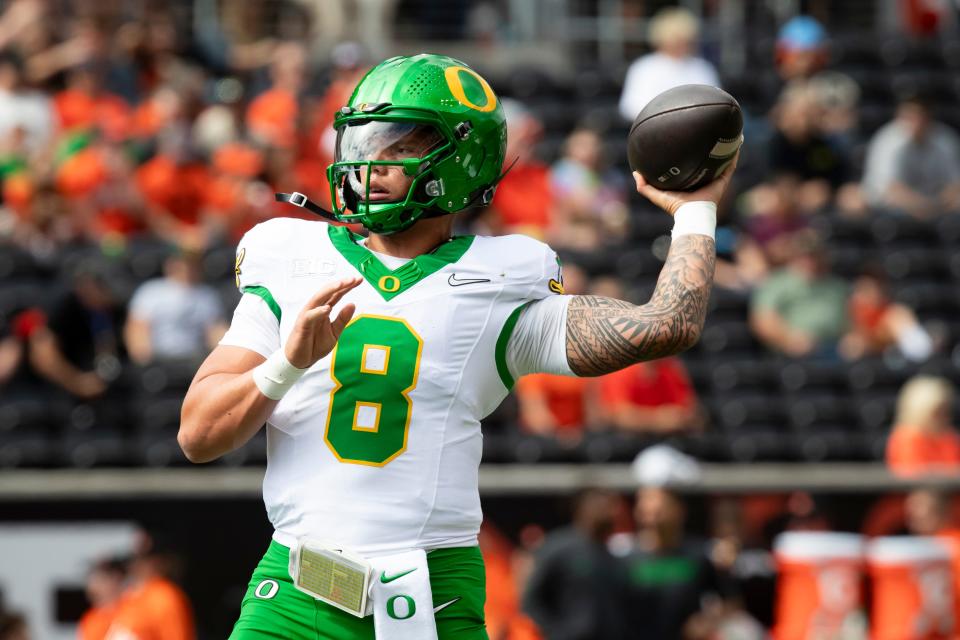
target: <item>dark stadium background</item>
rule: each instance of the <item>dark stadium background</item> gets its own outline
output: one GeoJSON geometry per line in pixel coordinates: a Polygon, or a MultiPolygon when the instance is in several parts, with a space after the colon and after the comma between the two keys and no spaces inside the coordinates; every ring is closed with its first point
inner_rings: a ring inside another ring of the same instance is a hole
{"type": "MultiPolygon", "coordinates": [[[[877,504],[918,487],[934,486],[954,496],[958,475],[903,478],[888,473],[883,462],[898,389],[917,372],[960,381],[960,214],[942,210],[925,220],[871,209],[859,217],[843,217],[830,206],[812,215],[811,226],[824,238],[834,274],[852,281],[868,262],[884,270],[896,300],[910,306],[938,335],[938,350],[919,364],[887,353],[850,362],[791,359],[766,350],[747,325],[750,294],[716,288],[702,340],[681,358],[708,419],[703,430],[664,437],[594,429],[576,441],[528,433],[519,427],[517,402],[512,396],[486,423],[481,488],[486,519],[517,546],[570,522],[571,498],[585,487],[610,487],[623,496],[626,524],[636,482],[628,464],[648,445],[665,442],[703,462],[701,479],[680,489],[688,507],[688,530],[709,537],[713,505],[722,497],[809,495],[834,531],[861,531],[877,504]]],[[[0,534],[22,527],[48,527],[69,548],[72,526],[94,523],[134,524],[154,533],[181,557],[181,584],[193,603],[200,638],[227,637],[250,573],[263,553],[271,532],[258,491],[266,453],[262,432],[240,452],[202,468],[188,465],[175,443],[182,395],[200,359],[138,366],[123,359],[109,373],[118,395],[109,418],[77,410],[59,393],[34,386],[0,385],[0,534]]],[[[628,64],[650,50],[646,30],[650,16],[673,2],[644,0],[397,0],[383,40],[374,29],[346,26],[341,39],[359,41],[373,59],[425,50],[460,57],[486,76],[499,95],[520,101],[543,126],[535,156],[548,165],[560,158],[567,135],[580,125],[599,133],[610,171],[629,177],[624,144],[629,125],[616,108],[628,64]]],[[[826,69],[845,73],[860,89],[851,147],[852,175],[859,175],[870,136],[893,117],[898,96],[922,92],[938,120],[960,130],[960,24],[953,5],[892,0],[815,1],[691,0],[680,3],[702,19],[699,53],[717,66],[723,87],[740,101],[745,113],[745,144],[730,203],[771,177],[764,152],[772,128],[767,118],[785,84],[775,68],[777,32],[792,17],[803,14],[816,17],[828,32],[826,69]]],[[[176,36],[168,54],[198,73],[200,107],[221,101],[241,115],[243,107],[270,83],[263,61],[243,69],[226,55],[232,29],[245,35],[247,50],[293,40],[310,46],[303,100],[316,104],[331,84],[334,42],[309,31],[309,12],[292,0],[250,0],[242,11],[211,0],[130,1],[108,7],[91,0],[49,0],[34,14],[17,0],[0,3],[6,18],[20,10],[31,25],[46,22],[50,47],[74,40],[87,15],[107,52],[127,33],[118,26],[166,20],[176,36]]],[[[21,313],[46,307],[65,289],[79,265],[90,265],[126,300],[142,281],[160,274],[169,245],[151,233],[56,244],[47,252],[8,232],[17,216],[18,174],[0,166],[5,181],[0,248],[0,339],[15,335],[35,318],[21,313]]],[[[672,221],[628,189],[629,230],[616,249],[560,252],[589,276],[616,275],[633,301],[646,301],[662,264],[672,221]]],[[[83,607],[83,568],[49,576],[46,601],[23,602],[12,595],[23,576],[4,574],[14,552],[0,544],[0,605],[27,613],[29,626],[66,638],[83,607]]],[[[235,237],[226,236],[202,249],[203,276],[230,310],[238,298],[233,285],[235,237]]],[[[63,87],[70,62],[35,85],[51,96],[63,87]]],[[[161,55],[125,59],[133,74],[150,75],[161,55]]],[[[151,156],[132,138],[128,145],[141,163],[151,156]]],[[[146,100],[147,93],[134,82],[130,103],[146,100]]],[[[757,615],[768,624],[773,611],[763,602],[757,615]]],[[[77,566],[86,568],[96,557],[84,555],[77,566]]],[[[43,193],[42,180],[36,176],[31,187],[43,193]]],[[[740,233],[735,220],[723,226],[740,233]]]]}

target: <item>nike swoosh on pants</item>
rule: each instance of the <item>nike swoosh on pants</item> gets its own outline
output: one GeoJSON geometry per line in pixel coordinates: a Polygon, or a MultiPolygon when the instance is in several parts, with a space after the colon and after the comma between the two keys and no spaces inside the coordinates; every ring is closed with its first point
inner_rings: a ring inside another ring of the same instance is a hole
{"type": "Polygon", "coordinates": [[[458,597],[449,601],[438,606],[434,607],[433,611],[436,613],[449,606],[459,601],[462,598],[458,597]]]}

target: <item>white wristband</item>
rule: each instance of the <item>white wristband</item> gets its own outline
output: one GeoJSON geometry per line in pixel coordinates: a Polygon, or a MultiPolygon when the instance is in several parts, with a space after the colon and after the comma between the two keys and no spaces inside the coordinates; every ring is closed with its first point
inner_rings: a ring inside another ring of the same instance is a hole
{"type": "Polygon", "coordinates": [[[710,201],[687,202],[680,206],[674,215],[674,224],[671,235],[673,239],[690,234],[705,235],[715,239],[717,204],[710,201]]]}
{"type": "Polygon", "coordinates": [[[301,369],[294,366],[287,360],[283,348],[276,351],[264,362],[253,369],[252,374],[254,382],[263,395],[273,400],[280,400],[308,369],[301,369]]]}

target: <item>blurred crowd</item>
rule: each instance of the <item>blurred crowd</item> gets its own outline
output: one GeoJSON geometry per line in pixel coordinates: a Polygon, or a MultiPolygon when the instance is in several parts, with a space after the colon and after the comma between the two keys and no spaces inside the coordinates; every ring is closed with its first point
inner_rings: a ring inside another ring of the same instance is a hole
{"type": "MultiPolygon", "coordinates": [[[[325,168],[333,159],[332,117],[367,68],[388,52],[394,2],[356,3],[286,2],[101,3],[90,1],[10,0],[0,15],[0,387],[3,401],[32,397],[79,429],[133,425],[131,369],[163,372],[141,382],[148,393],[169,389],[174,426],[179,414],[178,370],[190,372],[222,335],[235,302],[233,248],[244,232],[262,220],[300,211],[274,203],[273,192],[305,192],[321,204],[330,200],[325,168]]],[[[719,210],[717,294],[743,301],[744,336],[726,333],[713,368],[736,339],[751,349],[737,355],[837,367],[875,360],[902,371],[884,439],[879,456],[899,475],[960,471],[960,438],[954,428],[955,376],[919,371],[926,362],[944,362],[956,373],[957,324],[952,316],[950,273],[939,244],[960,237],[960,139],[938,106],[944,97],[922,82],[904,82],[873,127],[864,125],[866,81],[833,68],[832,39],[824,25],[807,15],[780,24],[767,68],[773,70],[776,96],[771,109],[745,109],[745,144],[734,190],[719,210]],[[863,249],[864,236],[880,250],[863,249]]],[[[570,527],[549,533],[529,526],[513,541],[489,526],[482,537],[489,579],[488,620],[492,639],[542,638],[617,638],[643,627],[651,638],[761,638],[783,605],[772,586],[794,555],[771,553],[781,532],[826,532],[832,526],[812,497],[801,493],[776,501],[717,501],[708,540],[686,533],[684,500],[671,486],[696,480],[695,462],[650,448],[637,469],[639,488],[633,509],[609,491],[587,491],[577,500],[570,527]],[[664,480],[649,468],[691,475],[664,480]]],[[[690,12],[668,7],[651,18],[648,52],[619,73],[602,122],[552,112],[509,79],[489,76],[503,100],[509,127],[507,161],[514,164],[489,208],[459,216],[458,233],[525,233],[549,242],[564,258],[564,291],[645,302],[668,248],[670,221],[632,193],[621,134],[654,95],[680,83],[714,83],[746,97],[753,79],[726,79],[702,45],[700,23],[690,12]]],[[[597,432],[662,439],[710,433],[717,415],[690,367],[695,358],[651,361],[596,380],[533,375],[519,381],[505,430],[575,447],[597,432]]],[[[92,570],[87,629],[112,619],[153,583],[169,602],[180,602],[155,564],[106,560],[92,570]]],[[[951,499],[927,490],[877,507],[863,533],[872,536],[906,533],[956,542],[951,499]]],[[[456,24],[482,41],[494,20],[479,10],[456,24]]],[[[1,613],[0,638],[24,639],[26,625],[15,613],[1,613]]],[[[803,560],[823,539],[788,538],[803,560]]],[[[869,553],[859,544],[847,556],[864,576],[869,553]]],[[[859,596],[826,626],[864,610],[859,596]]],[[[74,449],[72,465],[98,464],[86,449],[74,449]]],[[[189,609],[171,604],[189,627],[189,609]]],[[[22,463],[0,451],[0,465],[22,463]]]]}
{"type": "MultiPolygon", "coordinates": [[[[230,290],[230,254],[237,239],[259,220],[300,211],[273,202],[273,191],[303,191],[322,203],[330,200],[325,170],[333,151],[332,115],[373,60],[370,51],[354,41],[317,49],[316,18],[309,7],[280,15],[271,34],[254,20],[265,15],[265,3],[222,3],[195,25],[177,7],[145,2],[136,12],[79,1],[63,16],[49,0],[14,0],[0,18],[0,233],[9,278],[0,312],[0,384],[15,391],[45,389],[80,422],[124,424],[125,369],[157,362],[196,362],[218,341],[237,296],[230,290]],[[26,278],[36,276],[29,295],[14,295],[26,278]]],[[[866,136],[858,123],[858,83],[829,67],[830,36],[816,19],[800,15],[781,26],[771,62],[781,87],[770,113],[748,113],[742,177],[721,212],[717,286],[749,299],[747,318],[754,340],[770,355],[840,363],[875,357],[920,363],[951,352],[954,338],[938,318],[925,318],[896,295],[895,274],[879,254],[840,274],[830,268],[835,246],[823,233],[824,225],[892,218],[931,222],[951,215],[960,203],[960,149],[956,133],[933,117],[921,86],[901,94],[893,120],[866,136]]],[[[663,261],[668,223],[648,210],[631,189],[621,153],[612,154],[608,133],[623,129],[655,93],[681,83],[723,84],[715,66],[700,56],[699,21],[685,9],[665,8],[648,25],[652,50],[627,68],[617,109],[622,121],[601,127],[576,122],[570,131],[547,130],[537,111],[517,99],[505,98],[511,168],[490,208],[462,216],[460,232],[527,233],[549,242],[564,257],[566,292],[614,296],[643,302],[659,268],[631,265],[638,242],[651,244],[653,259],[663,261]],[[553,157],[544,156],[542,142],[565,138],[553,157]]],[[[642,364],[596,381],[532,375],[517,386],[518,420],[524,432],[574,443],[591,429],[660,437],[702,432],[711,422],[681,359],[642,364]]]]}

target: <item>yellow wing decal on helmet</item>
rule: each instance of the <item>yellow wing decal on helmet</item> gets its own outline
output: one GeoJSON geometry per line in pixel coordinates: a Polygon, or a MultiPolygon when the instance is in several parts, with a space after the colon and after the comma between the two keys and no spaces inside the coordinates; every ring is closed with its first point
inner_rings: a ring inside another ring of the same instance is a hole
{"type": "Polygon", "coordinates": [[[461,104],[475,110],[482,112],[489,112],[494,110],[497,104],[497,100],[496,96],[491,88],[484,78],[471,69],[463,66],[453,66],[445,68],[444,73],[445,79],[452,94],[461,104]],[[460,74],[461,73],[466,73],[475,78],[482,88],[485,96],[485,104],[481,106],[476,104],[467,98],[460,74]]]}

